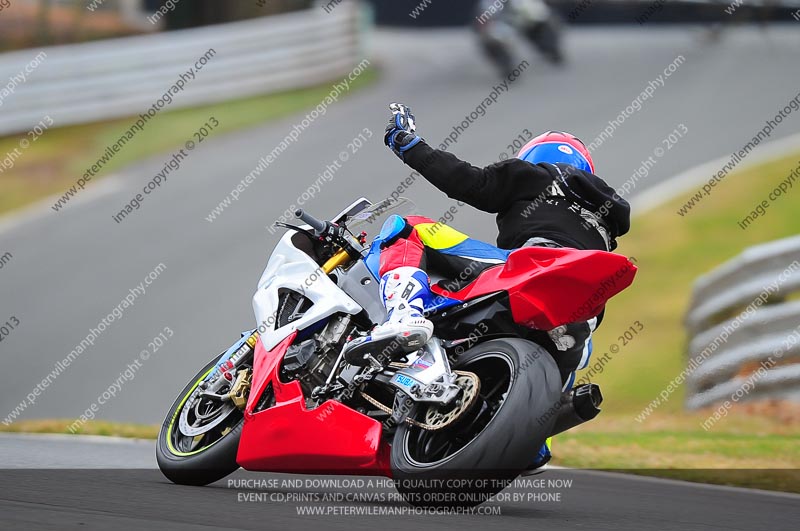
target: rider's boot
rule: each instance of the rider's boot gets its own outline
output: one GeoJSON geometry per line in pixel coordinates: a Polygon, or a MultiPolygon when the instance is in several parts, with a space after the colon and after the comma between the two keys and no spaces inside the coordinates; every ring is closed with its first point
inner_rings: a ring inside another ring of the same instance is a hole
{"type": "Polygon", "coordinates": [[[521,476],[526,476],[538,474],[544,472],[547,468],[547,464],[551,459],[552,455],[551,453],[552,437],[549,437],[539,450],[534,460],[521,474],[521,476]]]}
{"type": "Polygon", "coordinates": [[[383,303],[387,311],[387,321],[377,326],[366,336],[354,338],[344,346],[344,358],[353,365],[366,365],[369,355],[382,362],[393,357],[418,350],[430,339],[433,331],[433,325],[424,315],[425,303],[432,298],[428,275],[419,268],[403,266],[390,271],[382,276],[380,289],[383,303]]]}

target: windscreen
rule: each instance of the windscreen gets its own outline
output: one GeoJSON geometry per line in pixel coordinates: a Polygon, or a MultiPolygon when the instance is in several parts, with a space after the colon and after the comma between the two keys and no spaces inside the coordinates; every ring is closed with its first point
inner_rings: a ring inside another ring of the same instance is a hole
{"type": "Polygon", "coordinates": [[[367,241],[370,242],[379,234],[384,222],[391,216],[395,214],[403,217],[411,215],[418,215],[417,205],[414,202],[404,197],[396,198],[390,197],[372,205],[368,208],[351,217],[348,221],[347,225],[351,232],[355,234],[363,231],[367,233],[367,241]]]}

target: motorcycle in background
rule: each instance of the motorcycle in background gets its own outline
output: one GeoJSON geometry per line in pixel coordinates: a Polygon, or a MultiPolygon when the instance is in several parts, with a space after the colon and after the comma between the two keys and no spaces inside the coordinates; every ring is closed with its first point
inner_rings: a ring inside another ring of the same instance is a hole
{"type": "Polygon", "coordinates": [[[562,24],[556,12],[541,0],[482,0],[478,3],[474,26],[478,36],[480,44],[486,54],[498,68],[504,76],[509,74],[515,67],[513,53],[514,43],[518,35],[522,35],[529,42],[552,64],[560,64],[564,62],[561,38],[562,24]],[[498,3],[501,7],[497,8],[498,3]]]}

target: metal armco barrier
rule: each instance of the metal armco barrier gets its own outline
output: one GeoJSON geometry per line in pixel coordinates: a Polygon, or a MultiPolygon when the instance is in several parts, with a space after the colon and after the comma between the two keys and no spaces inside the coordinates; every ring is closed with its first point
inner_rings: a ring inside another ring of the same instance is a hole
{"type": "Polygon", "coordinates": [[[792,237],[749,248],[737,257],[702,277],[696,282],[686,324],[689,335],[689,364],[686,381],[687,387],[686,406],[692,410],[728,400],[735,402],[768,399],[782,399],[800,401],[800,301],[786,301],[800,289],[800,237],[792,237]]]}
{"type": "Polygon", "coordinates": [[[0,56],[0,89],[11,82],[13,91],[3,98],[0,108],[0,135],[27,132],[47,114],[59,126],[137,115],[146,111],[211,48],[214,55],[163,111],[278,91],[311,86],[344,76],[363,59],[363,12],[355,2],[345,1],[329,14],[319,8],[267,17],[192,29],[11,52],[0,56]],[[43,50],[47,54],[22,83],[13,84],[11,78],[18,75],[43,50]]]}

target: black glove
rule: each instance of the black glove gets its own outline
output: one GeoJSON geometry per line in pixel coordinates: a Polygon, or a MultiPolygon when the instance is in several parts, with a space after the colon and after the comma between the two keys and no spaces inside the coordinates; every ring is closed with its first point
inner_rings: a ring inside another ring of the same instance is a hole
{"type": "Polygon", "coordinates": [[[416,145],[422,140],[415,132],[416,129],[414,116],[411,112],[410,108],[403,104],[397,103],[392,103],[389,107],[392,112],[392,115],[387,126],[384,140],[386,145],[402,159],[404,160],[404,153],[416,145]]]}

